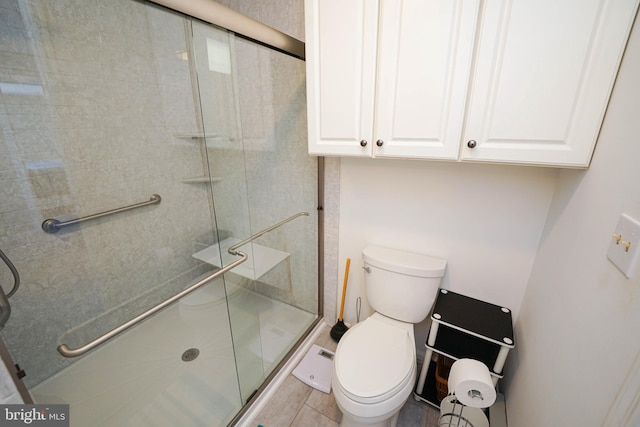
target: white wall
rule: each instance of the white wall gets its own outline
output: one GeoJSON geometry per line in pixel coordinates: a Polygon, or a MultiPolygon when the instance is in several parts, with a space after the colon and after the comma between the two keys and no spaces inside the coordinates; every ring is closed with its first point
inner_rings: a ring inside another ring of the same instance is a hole
{"type": "MultiPolygon", "coordinates": [[[[557,170],[531,167],[396,160],[379,160],[343,158],[341,162],[340,185],[339,256],[340,270],[338,287],[341,291],[346,257],[352,259],[344,321],[355,322],[355,302],[358,295],[363,298],[361,320],[371,313],[364,295],[361,253],[368,242],[440,257],[449,261],[442,287],[480,299],[511,308],[515,317],[519,311],[556,183],[557,170]]],[[[428,324],[426,320],[416,328],[416,349],[423,354],[428,324]]]]}
{"type": "MultiPolygon", "coordinates": [[[[509,425],[516,427],[539,426],[586,426],[617,425],[603,420],[630,370],[634,359],[640,350],[640,273],[628,280],[606,259],[606,251],[620,214],[625,212],[640,220],[640,88],[640,27],[636,24],[625,55],[590,169],[584,172],[564,171],[559,175],[559,181],[517,324],[517,351],[509,361],[507,399],[509,425]]],[[[640,385],[636,384],[634,394],[640,385]]]]}

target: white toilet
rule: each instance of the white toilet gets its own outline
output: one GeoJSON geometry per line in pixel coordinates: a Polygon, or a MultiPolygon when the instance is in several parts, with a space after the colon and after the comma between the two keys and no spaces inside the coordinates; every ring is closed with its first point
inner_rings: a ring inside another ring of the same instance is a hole
{"type": "Polygon", "coordinates": [[[446,265],[445,260],[419,254],[370,245],[363,250],[365,288],[369,304],[376,312],[368,318],[349,329],[339,341],[334,360],[332,387],[337,404],[343,414],[341,427],[395,427],[400,410],[410,396],[415,384],[417,367],[413,325],[426,319],[435,300],[446,265]]]}

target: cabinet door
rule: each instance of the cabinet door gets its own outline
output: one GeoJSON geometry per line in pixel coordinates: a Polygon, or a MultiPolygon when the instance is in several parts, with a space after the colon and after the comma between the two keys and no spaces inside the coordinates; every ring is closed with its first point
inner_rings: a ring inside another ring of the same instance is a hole
{"type": "Polygon", "coordinates": [[[372,143],[375,67],[378,9],[378,0],[305,0],[307,90],[309,145],[309,154],[352,156],[370,156],[372,143]]]}
{"type": "Polygon", "coordinates": [[[382,146],[373,148],[375,157],[393,157],[454,159],[458,158],[470,68],[472,60],[479,4],[479,0],[382,0],[379,26],[378,69],[374,129],[374,139],[382,146]]]}
{"type": "Polygon", "coordinates": [[[461,155],[463,160],[471,160],[580,167],[588,167],[637,6],[638,0],[525,0],[519,1],[489,0],[484,3],[483,17],[479,33],[479,43],[461,155]],[[467,141],[475,140],[475,148],[468,148],[467,141]]]}

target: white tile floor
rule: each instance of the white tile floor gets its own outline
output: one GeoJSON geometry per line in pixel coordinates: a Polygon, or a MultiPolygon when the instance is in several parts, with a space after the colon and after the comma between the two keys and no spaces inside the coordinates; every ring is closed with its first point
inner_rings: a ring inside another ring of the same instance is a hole
{"type": "MultiPolygon", "coordinates": [[[[239,410],[247,395],[259,385],[273,366],[310,324],[316,316],[250,292],[236,290],[229,299],[229,310],[223,299],[206,300],[208,296],[225,293],[205,286],[199,296],[194,293],[190,301],[207,300],[207,304],[176,304],[96,350],[30,390],[37,403],[67,403],[71,404],[70,419],[72,427],[119,427],[128,426],[151,427],[201,426],[212,427],[226,425],[239,410]],[[199,357],[187,363],[181,360],[182,353],[189,348],[199,348],[199,357]],[[234,329],[235,350],[229,328],[229,311],[234,329]],[[240,375],[240,389],[235,367],[237,359],[240,375]],[[260,326],[261,335],[257,335],[256,323],[260,326]]],[[[221,286],[216,282],[209,286],[221,286]]]]}
{"type": "MultiPolygon", "coordinates": [[[[338,426],[342,415],[333,398],[333,393],[326,394],[305,384],[292,375],[288,375],[287,377],[267,403],[264,409],[255,418],[254,426],[273,427],[333,427],[338,426]]],[[[401,411],[397,427],[436,427],[439,413],[436,409],[424,403],[415,401],[411,396],[401,411]]],[[[329,333],[330,329],[327,325],[314,343],[333,352],[336,348],[336,343],[331,339],[329,333]]]]}

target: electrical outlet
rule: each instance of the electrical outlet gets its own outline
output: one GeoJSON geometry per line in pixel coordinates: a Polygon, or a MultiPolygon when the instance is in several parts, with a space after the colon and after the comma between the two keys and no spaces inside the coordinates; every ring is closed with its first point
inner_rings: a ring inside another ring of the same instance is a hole
{"type": "Polygon", "coordinates": [[[611,241],[607,253],[608,258],[627,278],[631,278],[634,273],[640,251],[640,222],[626,214],[622,214],[611,238],[611,241]]]}

